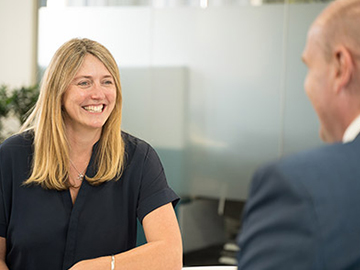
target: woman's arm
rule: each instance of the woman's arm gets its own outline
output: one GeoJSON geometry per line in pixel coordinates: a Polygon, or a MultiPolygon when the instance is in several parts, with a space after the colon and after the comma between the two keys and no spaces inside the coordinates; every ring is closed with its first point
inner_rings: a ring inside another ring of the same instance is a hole
{"type": "MultiPolygon", "coordinates": [[[[143,225],[147,243],[141,246],[120,254],[115,255],[115,270],[141,270],[145,269],[150,270],[180,270],[182,267],[182,243],[181,236],[174,210],[171,203],[169,203],[149,213],[143,220],[143,225]]],[[[107,270],[111,269],[111,257],[107,256],[94,259],[81,261],[73,266],[70,270],[107,270]]]]}
{"type": "Polygon", "coordinates": [[[6,239],[4,237],[0,237],[0,270],[8,270],[8,268],[5,262],[6,252],[6,239]]]}

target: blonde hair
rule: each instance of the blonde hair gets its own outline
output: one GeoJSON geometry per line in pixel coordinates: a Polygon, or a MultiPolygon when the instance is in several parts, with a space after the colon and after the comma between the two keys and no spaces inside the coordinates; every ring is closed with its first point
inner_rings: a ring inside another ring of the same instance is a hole
{"type": "Polygon", "coordinates": [[[97,169],[96,175],[91,178],[86,176],[86,180],[91,184],[96,185],[115,178],[120,178],[124,165],[124,143],[121,136],[122,99],[119,70],[114,58],[108,50],[102,45],[97,42],[87,39],[72,39],[64,44],[57,50],[45,72],[41,85],[39,98],[32,112],[22,127],[20,131],[29,130],[33,131],[34,135],[34,152],[31,175],[23,184],[38,184],[47,189],[63,190],[69,188],[70,184],[68,180],[69,164],[69,146],[66,135],[62,107],[62,98],[70,83],[81,66],[86,55],[90,54],[98,58],[105,66],[113,77],[115,84],[117,93],[115,106],[108,119],[103,127],[96,154],[95,165],[97,169]]]}

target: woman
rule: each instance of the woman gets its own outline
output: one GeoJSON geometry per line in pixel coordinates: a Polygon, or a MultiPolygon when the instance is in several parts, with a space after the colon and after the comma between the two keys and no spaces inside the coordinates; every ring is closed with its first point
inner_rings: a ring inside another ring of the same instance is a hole
{"type": "Polygon", "coordinates": [[[113,269],[182,269],[182,251],[181,238],[173,207],[178,201],[177,195],[168,187],[160,160],[153,149],[145,142],[121,131],[121,108],[122,99],[118,67],[110,52],[97,42],[86,39],[73,39],[61,46],[55,54],[44,76],[37,104],[22,128],[22,132],[6,140],[0,147],[0,269],[52,269],[90,270],[113,269]],[[137,218],[141,221],[148,243],[136,248],[136,236],[137,218]]]}

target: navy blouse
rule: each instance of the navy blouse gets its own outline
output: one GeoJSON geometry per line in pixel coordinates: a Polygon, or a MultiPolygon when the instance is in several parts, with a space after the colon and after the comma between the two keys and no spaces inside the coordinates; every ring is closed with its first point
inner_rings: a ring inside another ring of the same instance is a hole
{"type": "MultiPolygon", "coordinates": [[[[55,270],[68,269],[78,261],[93,258],[115,254],[129,250],[136,246],[136,238],[137,218],[142,222],[143,218],[154,209],[171,202],[175,205],[179,199],[167,183],[162,165],[154,149],[145,142],[123,132],[123,137],[125,144],[125,169],[119,181],[110,181],[94,187],[84,180],[73,206],[69,190],[64,191],[46,190],[37,185],[26,186],[22,185],[29,175],[33,150],[33,136],[29,133],[23,133],[7,139],[0,147],[0,236],[6,238],[7,251],[6,260],[8,267],[12,270],[31,270],[48,269],[55,270]]],[[[86,172],[87,176],[94,176],[96,172],[94,164],[94,154],[97,148],[95,143],[90,162],[86,172]]]]}

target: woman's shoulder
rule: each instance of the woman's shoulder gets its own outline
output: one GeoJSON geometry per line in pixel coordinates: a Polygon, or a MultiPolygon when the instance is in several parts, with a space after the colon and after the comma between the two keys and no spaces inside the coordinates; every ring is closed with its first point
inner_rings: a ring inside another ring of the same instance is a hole
{"type": "Polygon", "coordinates": [[[1,143],[0,148],[2,150],[10,149],[27,147],[31,147],[33,143],[34,138],[33,131],[24,131],[26,132],[19,133],[11,136],[1,143]]]}
{"type": "Polygon", "coordinates": [[[125,146],[125,152],[127,156],[128,157],[132,156],[133,157],[140,157],[138,158],[144,157],[148,157],[157,156],[155,149],[147,142],[144,140],[134,136],[126,132],[122,131],[122,136],[125,146]]]}
{"type": "Polygon", "coordinates": [[[129,148],[135,150],[147,150],[152,147],[150,145],[150,144],[145,141],[144,140],[134,136],[129,133],[122,131],[122,138],[124,142],[126,148],[129,148]]]}

